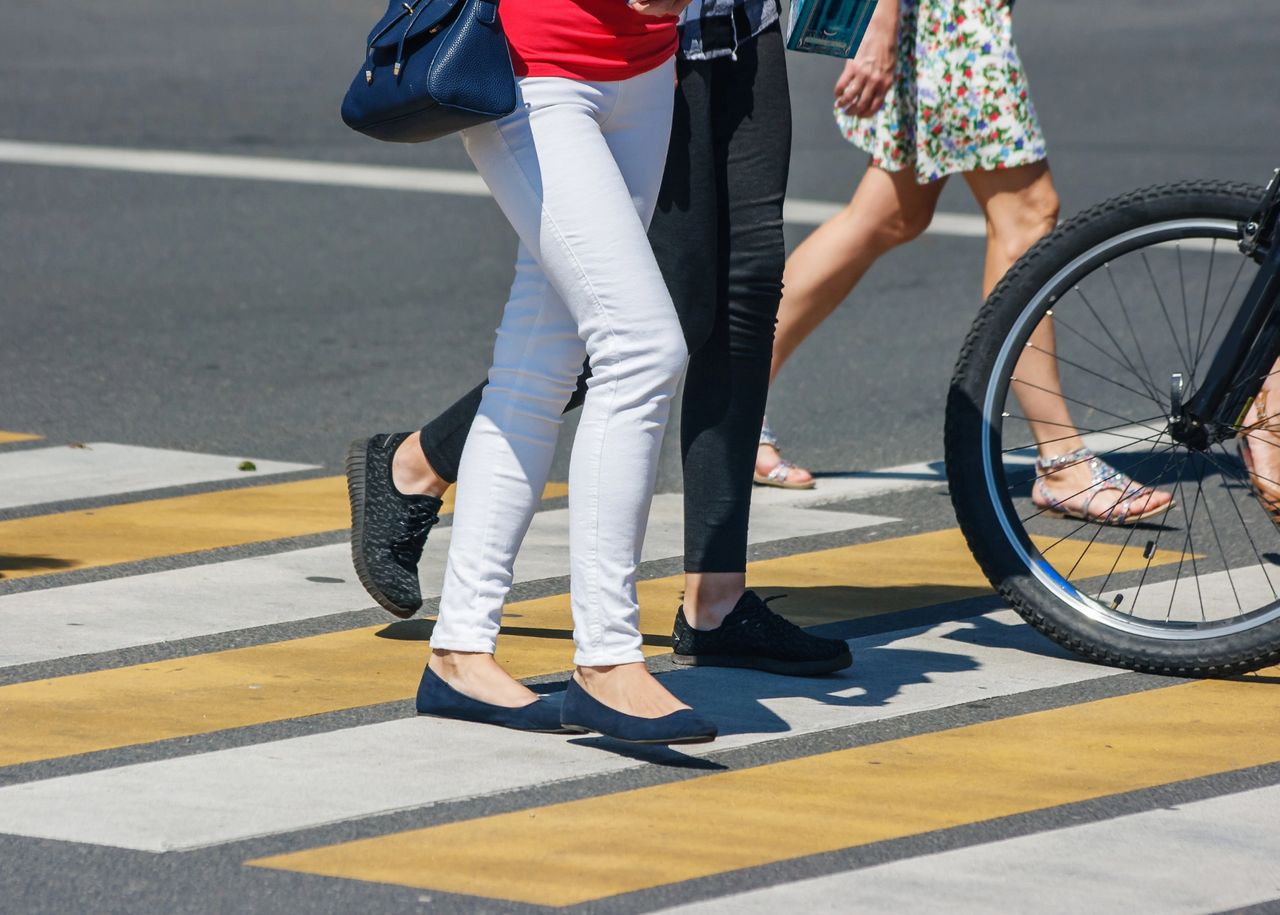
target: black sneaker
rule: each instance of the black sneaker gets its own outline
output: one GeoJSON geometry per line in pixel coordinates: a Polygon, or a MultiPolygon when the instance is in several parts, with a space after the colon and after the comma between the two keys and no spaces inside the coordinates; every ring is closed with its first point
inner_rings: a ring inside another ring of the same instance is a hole
{"type": "Polygon", "coordinates": [[[682,605],[677,612],[673,634],[675,664],[687,666],[712,666],[750,668],[780,674],[798,676],[815,676],[842,670],[852,665],[851,653],[845,641],[814,636],[775,613],[752,590],[747,590],[720,626],[712,630],[696,630],[687,622],[682,605]]]}
{"type": "Polygon", "coordinates": [[[422,605],[417,565],[430,529],[437,523],[442,500],[436,496],[418,494],[408,495],[399,492],[392,481],[391,464],[397,448],[410,433],[378,434],[351,444],[346,459],[346,472],[352,515],[351,541],[353,563],[361,584],[380,605],[399,618],[410,618],[422,605]]]}

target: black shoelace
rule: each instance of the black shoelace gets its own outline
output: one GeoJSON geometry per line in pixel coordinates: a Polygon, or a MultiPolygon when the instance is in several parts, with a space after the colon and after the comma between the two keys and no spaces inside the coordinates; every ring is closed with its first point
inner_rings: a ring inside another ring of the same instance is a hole
{"type": "Polygon", "coordinates": [[[763,599],[744,608],[736,628],[744,635],[765,640],[775,644],[811,638],[802,629],[767,607],[768,602],[787,596],[780,594],[763,599]]]}
{"type": "Polygon", "coordinates": [[[425,501],[415,500],[406,504],[403,512],[397,519],[398,534],[391,542],[391,551],[398,561],[409,566],[415,566],[420,557],[430,530],[439,520],[438,511],[425,501]]]}

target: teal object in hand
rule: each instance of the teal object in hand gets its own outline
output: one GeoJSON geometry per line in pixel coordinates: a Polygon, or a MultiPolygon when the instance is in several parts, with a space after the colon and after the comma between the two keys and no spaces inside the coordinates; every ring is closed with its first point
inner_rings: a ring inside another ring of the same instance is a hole
{"type": "Polygon", "coordinates": [[[392,0],[387,12],[372,30],[366,43],[366,60],[346,92],[341,111],[343,121],[353,129],[379,140],[394,142],[422,142],[511,114],[518,101],[509,49],[501,27],[496,0],[392,0]]]}
{"type": "MultiPolygon", "coordinates": [[[[787,36],[787,49],[824,54],[848,59],[855,56],[876,7],[877,0],[792,0],[787,36]]],[[[892,3],[898,0],[885,0],[892,3]]]]}

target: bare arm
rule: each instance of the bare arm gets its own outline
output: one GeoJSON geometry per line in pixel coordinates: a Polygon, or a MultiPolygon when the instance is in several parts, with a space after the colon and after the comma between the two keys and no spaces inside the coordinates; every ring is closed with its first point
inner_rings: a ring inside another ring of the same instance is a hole
{"type": "Polygon", "coordinates": [[[899,9],[898,0],[879,0],[856,56],[847,62],[841,75],[835,85],[835,96],[838,106],[849,115],[856,117],[868,117],[879,111],[893,82],[896,62],[899,9]]]}

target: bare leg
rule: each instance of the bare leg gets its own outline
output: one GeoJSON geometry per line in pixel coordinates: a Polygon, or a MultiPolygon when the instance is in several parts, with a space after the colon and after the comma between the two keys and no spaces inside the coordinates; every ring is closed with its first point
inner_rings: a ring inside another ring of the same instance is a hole
{"type": "MultiPolygon", "coordinates": [[[[965,178],[986,219],[988,242],[984,271],[983,293],[986,298],[1016,260],[1055,226],[1060,205],[1046,161],[1011,169],[967,172],[965,178]]],[[[1041,458],[1050,458],[1070,453],[1084,447],[1061,392],[1053,321],[1048,317],[1032,332],[1030,343],[1016,365],[1014,393],[1029,424],[1041,458]]],[[[1045,481],[1052,494],[1063,499],[1085,490],[1091,483],[1090,468],[1083,462],[1047,474],[1045,481]]],[[[1088,506],[1091,517],[1104,517],[1122,498],[1121,490],[1104,490],[1088,506]]],[[[1137,499],[1129,514],[1141,514],[1168,504],[1173,497],[1159,490],[1145,500],[1137,499]]]]}
{"type": "Polygon", "coordinates": [[[707,630],[717,628],[732,610],[746,590],[746,577],[744,572],[719,572],[715,573],[685,573],[684,611],[687,620],[694,629],[707,630]]]}
{"type": "MultiPolygon", "coordinates": [[[[840,305],[876,260],[891,249],[917,237],[930,224],[944,180],[920,186],[910,171],[891,172],[870,165],[846,207],[814,231],[787,260],[772,359],[771,383],[798,346],[840,305]]],[[[780,460],[776,450],[769,446],[760,446],[756,471],[766,475],[780,460]]],[[[788,478],[800,483],[813,477],[797,467],[788,478]]]]}
{"type": "Polygon", "coordinates": [[[397,449],[392,462],[392,480],[396,488],[403,494],[428,494],[441,498],[451,484],[437,475],[424,455],[420,442],[420,432],[415,431],[404,440],[397,449]]]}
{"type": "Polygon", "coordinates": [[[1264,507],[1276,522],[1280,525],[1280,414],[1280,369],[1279,361],[1272,368],[1244,419],[1243,454],[1251,482],[1264,507]]]}

